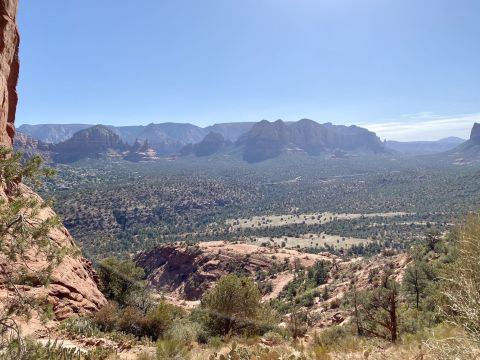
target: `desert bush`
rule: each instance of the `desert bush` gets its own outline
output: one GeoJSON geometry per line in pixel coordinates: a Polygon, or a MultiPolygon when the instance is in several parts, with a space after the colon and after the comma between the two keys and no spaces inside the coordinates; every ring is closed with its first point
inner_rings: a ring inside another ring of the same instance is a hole
{"type": "Polygon", "coordinates": [[[275,331],[269,331],[263,335],[263,337],[265,340],[273,345],[278,345],[282,344],[285,340],[285,337],[281,334],[275,331]]]}
{"type": "Polygon", "coordinates": [[[121,307],[131,305],[135,305],[140,302],[139,298],[144,298],[146,286],[144,280],[144,270],[136,266],[132,261],[128,260],[123,261],[112,258],[107,258],[100,262],[98,268],[98,274],[100,278],[102,286],[102,291],[109,300],[117,302],[121,307]]]}
{"type": "Polygon", "coordinates": [[[117,327],[117,322],[120,316],[120,311],[117,305],[111,302],[109,302],[96,313],[93,318],[94,323],[101,331],[105,332],[109,332],[114,331],[117,327]]]}
{"type": "Polygon", "coordinates": [[[225,335],[233,333],[259,333],[267,331],[271,324],[268,322],[272,321],[271,310],[268,306],[261,303],[261,294],[257,286],[252,279],[231,274],[221,279],[214,288],[205,293],[202,299],[201,306],[207,313],[206,319],[207,323],[207,328],[214,334],[225,335]]]}
{"type": "Polygon", "coordinates": [[[181,340],[175,339],[162,339],[157,342],[156,352],[158,360],[185,360],[189,358],[189,350],[181,340]]]}
{"type": "Polygon", "coordinates": [[[295,310],[295,311],[291,313],[288,319],[287,324],[287,330],[291,337],[294,339],[305,336],[308,330],[308,324],[307,326],[308,318],[308,314],[304,311],[295,310]]]}
{"type": "Polygon", "coordinates": [[[137,354],[136,360],[155,360],[157,359],[156,355],[147,352],[143,352],[138,355],[137,354]]]}
{"type": "Polygon", "coordinates": [[[164,338],[173,340],[177,340],[181,341],[184,345],[189,346],[198,339],[199,335],[202,330],[200,324],[196,323],[186,320],[182,320],[180,321],[176,321],[166,332],[164,338]]]}
{"type": "Polygon", "coordinates": [[[471,335],[480,340],[480,230],[480,216],[470,216],[464,225],[456,232],[457,248],[457,259],[446,270],[444,276],[444,282],[445,286],[443,293],[446,299],[446,305],[444,309],[447,320],[463,328],[471,335]]]}
{"type": "Polygon", "coordinates": [[[115,303],[110,302],[101,309],[93,317],[93,323],[102,331],[108,333],[117,331],[132,335],[138,338],[147,337],[154,340],[161,338],[171,327],[175,318],[180,318],[184,315],[180,309],[163,301],[161,301],[158,305],[150,310],[145,315],[138,307],[129,306],[123,309],[119,308],[115,303]]]}
{"type": "Polygon", "coordinates": [[[60,324],[60,329],[70,334],[75,335],[81,335],[89,337],[97,335],[99,333],[99,329],[91,318],[83,317],[76,318],[71,318],[67,319],[60,324]]]}
{"type": "Polygon", "coordinates": [[[139,338],[145,334],[145,323],[144,314],[137,308],[129,306],[122,310],[121,309],[120,315],[116,323],[116,328],[117,330],[125,333],[134,335],[139,338]]]}
{"type": "Polygon", "coordinates": [[[104,348],[95,348],[94,350],[87,352],[83,352],[77,349],[71,348],[66,348],[62,347],[62,343],[56,341],[50,342],[45,345],[39,343],[28,338],[23,340],[23,352],[19,355],[16,349],[18,346],[16,340],[11,342],[0,355],[0,360],[108,360],[113,360],[117,358],[112,350],[104,348]]]}
{"type": "Polygon", "coordinates": [[[212,337],[211,337],[208,342],[208,347],[214,350],[217,350],[222,347],[223,343],[222,339],[220,337],[216,336],[212,337]]]}
{"type": "Polygon", "coordinates": [[[154,308],[148,312],[144,318],[142,327],[143,329],[143,334],[155,340],[163,336],[172,325],[175,317],[180,315],[180,310],[174,306],[163,301],[154,308]]]}

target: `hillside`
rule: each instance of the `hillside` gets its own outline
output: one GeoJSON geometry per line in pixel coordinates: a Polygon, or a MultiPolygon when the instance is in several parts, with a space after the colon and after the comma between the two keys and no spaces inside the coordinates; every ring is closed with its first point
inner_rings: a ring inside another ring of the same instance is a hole
{"type": "Polygon", "coordinates": [[[455,148],[442,154],[444,159],[445,158],[459,165],[469,164],[470,163],[480,161],[480,124],[475,123],[472,128],[469,139],[455,148]]]}
{"type": "Polygon", "coordinates": [[[450,138],[441,139],[437,141],[420,141],[408,142],[390,141],[386,141],[385,144],[386,149],[391,150],[403,154],[411,156],[424,155],[428,155],[440,153],[448,151],[453,149],[461,144],[465,142],[465,140],[460,138],[454,137],[448,137],[450,138]]]}

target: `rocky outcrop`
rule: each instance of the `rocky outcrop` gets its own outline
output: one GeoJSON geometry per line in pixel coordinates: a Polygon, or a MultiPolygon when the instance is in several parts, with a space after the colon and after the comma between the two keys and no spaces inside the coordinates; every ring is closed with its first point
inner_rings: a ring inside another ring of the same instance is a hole
{"type": "MultiPolygon", "coordinates": [[[[78,250],[67,229],[61,226],[51,230],[48,235],[50,240],[67,251],[67,255],[63,259],[59,266],[53,270],[48,286],[26,285],[20,286],[27,296],[42,300],[46,300],[52,307],[57,319],[63,319],[76,314],[86,314],[97,310],[105,304],[106,300],[98,288],[99,280],[91,263],[87,260],[75,254],[78,250]]],[[[6,303],[2,298],[6,299],[9,294],[1,291],[6,283],[6,279],[21,270],[27,269],[33,277],[39,270],[47,268],[48,262],[46,255],[33,251],[27,254],[27,264],[21,263],[15,264],[11,260],[0,254],[0,269],[4,269],[0,274],[0,303],[6,303]]],[[[51,208],[46,207],[34,218],[43,221],[56,215],[51,208]]],[[[21,195],[28,198],[34,198],[41,201],[40,197],[27,187],[21,184],[21,195]]],[[[8,194],[0,191],[3,200],[10,201],[8,194]]],[[[3,240],[8,242],[8,238],[3,240]]]]}
{"type": "Polygon", "coordinates": [[[11,147],[15,131],[14,124],[15,114],[18,98],[16,89],[19,73],[19,36],[16,23],[16,17],[18,4],[18,0],[1,0],[0,3],[0,146],[11,147]]]}
{"type": "Polygon", "coordinates": [[[28,158],[29,158],[35,155],[41,155],[44,160],[49,161],[51,158],[53,146],[52,145],[39,140],[37,140],[28,135],[22,133],[16,130],[13,146],[14,150],[21,152],[28,158]]]}
{"type": "Polygon", "coordinates": [[[446,156],[452,158],[455,164],[459,165],[463,165],[469,163],[473,161],[477,162],[480,161],[480,123],[475,123],[472,128],[471,132],[470,139],[465,142],[454,149],[450,151],[445,153],[446,156]]]}
{"type": "Polygon", "coordinates": [[[136,162],[142,162],[158,160],[159,158],[156,151],[150,146],[148,140],[144,141],[143,143],[137,139],[127,155],[125,156],[125,160],[136,162]]]}
{"type": "Polygon", "coordinates": [[[121,137],[111,129],[102,125],[97,125],[77,132],[69,139],[54,146],[55,155],[54,160],[61,163],[71,163],[86,158],[113,157],[123,157],[125,153],[131,148],[119,138],[121,137]]]}
{"type": "MultiPolygon", "coordinates": [[[[62,263],[53,272],[50,286],[23,286],[22,290],[34,297],[45,299],[51,304],[58,319],[62,319],[74,314],[88,313],[98,309],[107,302],[98,288],[98,279],[92,266],[87,260],[73,254],[65,256],[62,263]]],[[[18,52],[19,38],[16,25],[16,13],[18,4],[16,0],[0,0],[0,98],[0,145],[11,148],[14,138],[14,124],[17,101],[16,87],[19,69],[18,52]]],[[[16,273],[19,267],[25,268],[25,264],[16,264],[10,259],[0,254],[0,306],[5,305],[12,291],[5,286],[6,277],[16,273]]],[[[60,246],[75,252],[76,248],[72,238],[66,229],[62,226],[50,231],[48,235],[52,241],[60,246]]],[[[33,251],[29,256],[28,267],[32,273],[48,264],[48,259],[33,251]]],[[[13,200],[5,188],[0,178],[0,199],[4,206],[13,200]]],[[[52,209],[44,207],[41,212],[37,215],[39,219],[47,219],[55,215],[52,209]]],[[[24,185],[20,185],[22,196],[35,198],[41,200],[36,194],[24,185]]],[[[28,139],[23,138],[18,140],[28,143],[28,139]]],[[[8,242],[8,238],[1,241],[8,242]]]]}
{"type": "MultiPolygon", "coordinates": [[[[149,284],[154,288],[178,299],[193,300],[198,300],[206,290],[213,286],[217,280],[226,275],[232,273],[248,276],[254,276],[257,271],[268,271],[275,264],[280,265],[288,263],[292,266],[296,261],[306,267],[312,266],[317,261],[321,260],[332,261],[339,259],[332,254],[306,254],[293,250],[286,250],[278,251],[274,249],[243,243],[234,243],[218,241],[200,243],[194,246],[188,246],[184,244],[167,244],[139,254],[135,258],[135,262],[145,270],[149,284]]],[[[281,280],[281,276],[277,276],[277,280],[281,280]]]]}
{"type": "Polygon", "coordinates": [[[470,140],[471,141],[477,144],[480,144],[480,123],[475,123],[471,131],[470,140]]]}
{"type": "Polygon", "coordinates": [[[230,141],[226,141],[222,135],[214,132],[209,132],[202,141],[196,144],[192,145],[188,145],[181,149],[180,154],[184,156],[192,154],[192,153],[199,157],[204,156],[209,156],[214,154],[218,152],[226,147],[232,143],[230,141]]]}
{"type": "Polygon", "coordinates": [[[285,151],[301,152],[316,156],[324,153],[340,151],[374,153],[384,153],[384,146],[376,134],[365,129],[355,126],[336,126],[329,123],[325,124],[320,124],[308,119],[303,119],[294,123],[288,123],[278,120],[272,123],[265,120],[258,123],[237,141],[237,146],[243,147],[243,159],[249,162],[258,162],[278,156],[285,151]]]}

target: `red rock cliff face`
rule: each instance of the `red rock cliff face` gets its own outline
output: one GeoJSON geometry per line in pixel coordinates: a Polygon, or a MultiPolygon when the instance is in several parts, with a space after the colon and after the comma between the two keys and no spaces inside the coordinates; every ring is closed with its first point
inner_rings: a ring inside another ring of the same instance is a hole
{"type": "Polygon", "coordinates": [[[5,146],[10,147],[13,142],[15,113],[18,99],[16,89],[19,72],[19,59],[18,55],[19,45],[19,38],[16,21],[16,16],[18,4],[18,0],[0,0],[0,107],[0,146],[5,146]]]}
{"type": "MultiPolygon", "coordinates": [[[[27,292],[32,295],[47,299],[53,308],[57,318],[62,319],[75,314],[80,314],[95,311],[105,304],[106,300],[98,288],[98,278],[90,262],[80,257],[72,256],[66,256],[58,268],[54,270],[51,280],[51,285],[47,287],[25,287],[27,292]]],[[[19,72],[19,61],[18,57],[19,39],[16,21],[16,14],[19,0],[0,0],[0,146],[11,147],[13,142],[15,113],[18,99],[16,89],[19,72]]],[[[76,248],[73,239],[64,227],[51,230],[50,239],[59,245],[65,247],[76,248]]],[[[8,290],[3,285],[8,274],[0,272],[0,307],[4,302],[4,297],[8,296],[8,290]]],[[[47,259],[37,256],[32,256],[28,265],[33,270],[42,268],[47,259]]],[[[10,268],[14,272],[16,267],[11,265],[11,260],[0,254],[0,269],[10,268]]],[[[44,219],[55,215],[51,208],[46,208],[39,216],[44,219]]],[[[39,197],[32,191],[22,184],[22,193],[28,197],[39,197]]],[[[0,200],[7,201],[12,201],[5,192],[0,181],[0,200]]]]}

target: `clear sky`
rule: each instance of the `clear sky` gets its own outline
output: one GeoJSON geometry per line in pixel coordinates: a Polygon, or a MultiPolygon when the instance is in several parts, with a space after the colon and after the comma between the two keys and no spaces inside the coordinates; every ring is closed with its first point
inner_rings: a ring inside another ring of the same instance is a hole
{"type": "Polygon", "coordinates": [[[432,139],[453,135],[466,137],[474,121],[480,121],[480,0],[127,0],[21,0],[19,15],[22,62],[17,123],[100,123],[118,125],[146,124],[152,122],[188,122],[202,126],[220,122],[272,120],[280,118],[291,121],[306,117],[321,122],[364,125],[390,139],[432,139]]]}

